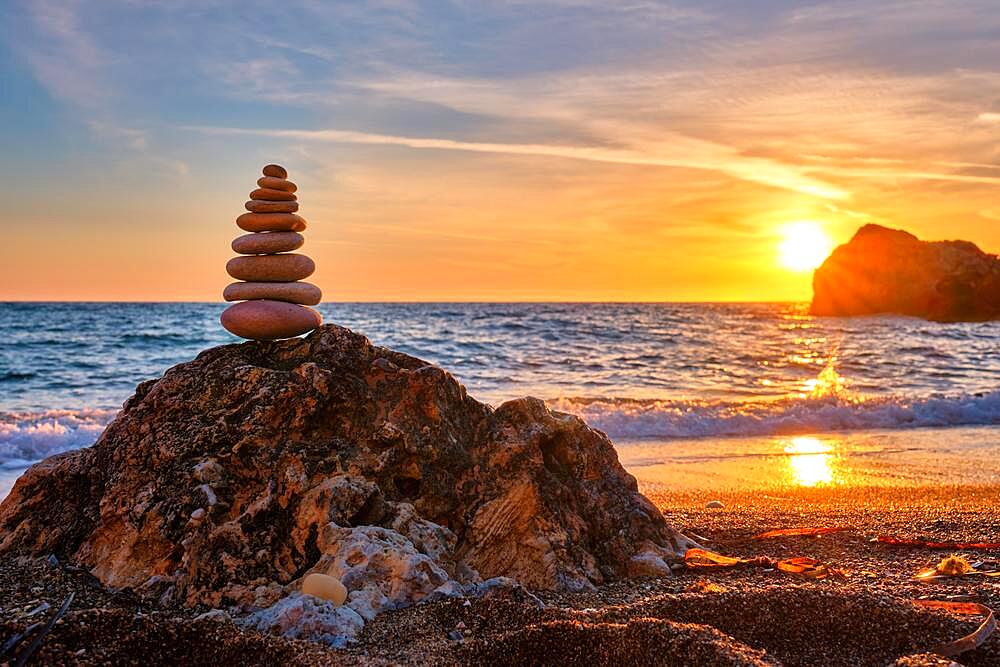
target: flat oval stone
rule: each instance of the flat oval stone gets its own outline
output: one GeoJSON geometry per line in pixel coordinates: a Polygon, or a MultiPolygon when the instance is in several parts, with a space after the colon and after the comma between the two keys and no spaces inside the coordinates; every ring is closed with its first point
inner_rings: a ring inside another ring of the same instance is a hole
{"type": "Polygon", "coordinates": [[[302,593],[332,602],[336,606],[342,605],[347,599],[348,591],[342,582],[336,578],[322,573],[311,573],[304,578],[302,584],[302,593]]]}
{"type": "Polygon", "coordinates": [[[230,276],[238,280],[253,282],[294,282],[310,276],[315,271],[315,265],[312,259],[304,255],[293,253],[284,254],[243,256],[231,258],[225,267],[230,276]]]}
{"type": "Polygon", "coordinates": [[[250,200],[245,203],[245,207],[248,211],[258,213],[280,213],[278,212],[292,213],[296,212],[300,205],[295,201],[262,201],[250,200]]]}
{"type": "Polygon", "coordinates": [[[262,172],[264,176],[274,177],[283,179],[287,177],[287,170],[279,165],[273,164],[269,164],[264,167],[263,168],[262,172]]]}
{"type": "Polygon", "coordinates": [[[268,201],[295,201],[298,197],[293,193],[285,191],[267,188],[259,188],[254,190],[250,194],[251,200],[268,201]]]}
{"type": "Polygon", "coordinates": [[[242,230],[252,232],[293,231],[298,232],[306,229],[307,223],[305,219],[295,214],[289,213],[246,213],[237,217],[236,223],[242,230]]]}
{"type": "Polygon", "coordinates": [[[304,245],[304,237],[296,232],[284,231],[278,232],[252,233],[235,238],[231,244],[234,251],[245,255],[270,254],[293,251],[304,245]]]}
{"type": "Polygon", "coordinates": [[[266,188],[280,190],[294,193],[297,189],[297,185],[294,183],[285,179],[267,176],[257,179],[257,185],[262,188],[266,188]]]}
{"type": "Polygon", "coordinates": [[[252,300],[235,304],[226,309],[222,314],[220,320],[224,328],[237,336],[254,340],[272,340],[297,336],[309,332],[322,324],[322,316],[316,311],[309,307],[281,301],[263,300],[252,300]]]}
{"type": "Polygon", "coordinates": [[[236,282],[227,286],[223,293],[223,298],[227,301],[239,301],[259,299],[282,301],[306,305],[316,305],[321,301],[322,295],[321,290],[316,286],[310,283],[300,282],[236,282]]]}

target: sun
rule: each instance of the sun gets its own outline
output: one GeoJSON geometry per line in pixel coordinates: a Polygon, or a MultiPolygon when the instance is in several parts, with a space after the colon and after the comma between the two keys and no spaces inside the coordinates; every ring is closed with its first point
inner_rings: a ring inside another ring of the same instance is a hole
{"type": "Polygon", "coordinates": [[[833,241],[825,232],[820,224],[812,221],[802,221],[789,224],[782,231],[782,240],[779,246],[779,256],[781,265],[790,270],[802,272],[813,270],[820,266],[833,249],[833,241]]]}

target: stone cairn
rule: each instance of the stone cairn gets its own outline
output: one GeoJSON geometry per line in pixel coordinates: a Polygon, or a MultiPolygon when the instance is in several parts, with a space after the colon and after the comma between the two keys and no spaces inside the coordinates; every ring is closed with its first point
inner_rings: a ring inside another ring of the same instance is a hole
{"type": "Polygon", "coordinates": [[[322,316],[310,306],[320,303],[322,293],[316,285],[299,281],[311,275],[316,268],[313,260],[304,255],[291,252],[301,247],[306,239],[299,233],[307,227],[306,220],[295,213],[299,207],[295,193],[298,187],[287,179],[287,171],[281,166],[270,164],[263,168],[263,177],[257,180],[258,189],[253,190],[245,207],[249,212],[239,216],[236,221],[238,226],[249,233],[235,239],[232,243],[233,250],[243,256],[231,258],[225,269],[237,281],[224,288],[223,296],[226,301],[241,301],[226,309],[221,316],[221,322],[225,329],[240,337],[256,340],[271,340],[294,337],[311,331],[322,324],[322,316]]]}

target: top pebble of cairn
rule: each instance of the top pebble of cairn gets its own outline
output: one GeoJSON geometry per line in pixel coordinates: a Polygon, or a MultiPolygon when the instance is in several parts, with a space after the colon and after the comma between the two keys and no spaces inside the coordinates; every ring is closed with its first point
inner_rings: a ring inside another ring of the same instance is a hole
{"type": "Polygon", "coordinates": [[[250,233],[233,240],[232,249],[243,256],[230,259],[226,268],[231,277],[243,282],[233,282],[222,293],[226,301],[242,301],[227,308],[222,315],[221,323],[231,333],[244,338],[256,340],[272,340],[297,336],[312,330],[323,322],[320,314],[308,306],[318,304],[322,297],[319,287],[300,281],[313,273],[316,265],[305,255],[287,252],[298,248],[305,242],[300,232],[308,226],[304,218],[295,214],[298,208],[295,184],[287,180],[287,171],[279,165],[269,164],[262,169],[263,176],[245,206],[249,212],[237,217],[237,225],[250,233]]]}
{"type": "Polygon", "coordinates": [[[264,176],[272,177],[282,179],[286,179],[288,174],[286,169],[285,169],[279,165],[273,164],[268,164],[263,168],[262,172],[264,176]]]}

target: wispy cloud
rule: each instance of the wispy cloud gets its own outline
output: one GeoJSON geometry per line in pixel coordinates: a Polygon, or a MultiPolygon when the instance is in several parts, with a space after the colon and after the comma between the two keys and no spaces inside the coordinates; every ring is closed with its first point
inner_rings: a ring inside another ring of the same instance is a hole
{"type": "Polygon", "coordinates": [[[410,137],[330,129],[318,130],[232,128],[203,126],[191,126],[186,129],[218,134],[262,136],[297,140],[402,146],[417,149],[432,149],[563,158],[595,162],[717,171],[745,180],[829,199],[844,199],[850,194],[833,185],[803,175],[792,168],[762,158],[742,157],[733,149],[680,137],[677,154],[646,154],[631,150],[592,146],[566,146],[539,144],[513,144],[461,141],[451,139],[410,137]]]}
{"type": "Polygon", "coordinates": [[[54,0],[37,0],[26,5],[35,35],[20,34],[15,37],[40,82],[54,95],[84,109],[93,109],[104,103],[108,90],[108,83],[102,71],[110,61],[106,54],[82,25],[77,3],[54,0]]]}
{"type": "Polygon", "coordinates": [[[184,161],[168,157],[151,145],[149,130],[132,126],[121,118],[116,107],[118,102],[124,95],[113,74],[122,61],[120,55],[102,45],[84,23],[88,9],[76,0],[34,0],[24,5],[31,26],[15,38],[15,45],[25,56],[37,79],[51,95],[71,105],[81,122],[95,136],[124,151],[130,159],[138,158],[159,171],[178,176],[186,175],[190,169],[184,161]]]}

